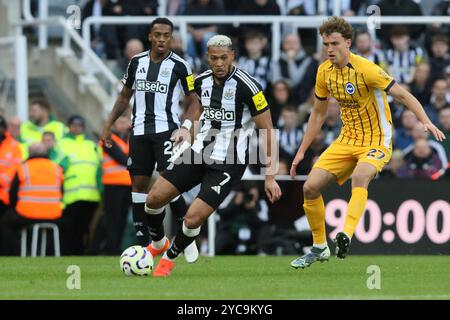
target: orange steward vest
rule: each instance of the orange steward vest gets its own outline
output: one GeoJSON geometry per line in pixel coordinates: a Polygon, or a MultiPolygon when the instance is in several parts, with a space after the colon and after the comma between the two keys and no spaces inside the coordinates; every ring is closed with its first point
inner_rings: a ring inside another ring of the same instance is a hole
{"type": "Polygon", "coordinates": [[[0,144],[0,199],[4,204],[9,205],[9,190],[15,171],[14,169],[17,164],[21,163],[22,159],[20,145],[7,131],[5,134],[5,138],[0,144]]]}
{"type": "Polygon", "coordinates": [[[17,171],[19,179],[19,183],[18,200],[15,208],[18,214],[30,219],[46,219],[51,220],[60,218],[62,214],[62,194],[61,190],[63,181],[63,173],[61,167],[48,159],[42,158],[33,158],[28,160],[24,163],[18,166],[17,171]]]}
{"type": "MultiPolygon", "coordinates": [[[[118,185],[131,186],[131,180],[128,172],[125,166],[121,165],[113,159],[103,150],[102,174],[103,172],[102,179],[103,184],[108,185],[118,185]]],[[[129,155],[129,144],[121,139],[113,133],[111,137],[124,154],[129,155]]],[[[102,145],[101,141],[100,143],[101,147],[102,145]]]]}

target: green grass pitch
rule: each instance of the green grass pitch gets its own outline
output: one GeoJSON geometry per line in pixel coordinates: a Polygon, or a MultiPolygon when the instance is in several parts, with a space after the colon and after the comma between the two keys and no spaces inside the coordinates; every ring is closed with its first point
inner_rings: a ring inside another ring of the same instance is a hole
{"type": "Polygon", "coordinates": [[[329,262],[315,264],[304,270],[290,268],[289,263],[295,257],[287,256],[222,256],[211,258],[202,256],[196,264],[188,265],[181,256],[170,278],[137,277],[125,277],[119,269],[119,257],[6,258],[0,258],[0,299],[187,299],[272,299],[276,300],[293,299],[450,299],[450,256],[351,256],[342,261],[332,257],[329,262]],[[66,273],[69,265],[78,265],[81,271],[81,288],[77,290],[69,290],[65,285],[70,274],[66,273]],[[378,265],[381,273],[381,289],[367,289],[368,279],[374,274],[367,272],[370,265],[378,265]]]}

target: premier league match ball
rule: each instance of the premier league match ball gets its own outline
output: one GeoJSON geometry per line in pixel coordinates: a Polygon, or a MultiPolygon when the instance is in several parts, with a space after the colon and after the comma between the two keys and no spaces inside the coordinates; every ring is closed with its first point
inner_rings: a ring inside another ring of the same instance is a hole
{"type": "Polygon", "coordinates": [[[134,275],[141,276],[145,276],[150,275],[153,269],[154,262],[151,253],[141,246],[136,245],[128,248],[123,252],[120,258],[120,267],[124,274],[128,276],[134,275]]]}

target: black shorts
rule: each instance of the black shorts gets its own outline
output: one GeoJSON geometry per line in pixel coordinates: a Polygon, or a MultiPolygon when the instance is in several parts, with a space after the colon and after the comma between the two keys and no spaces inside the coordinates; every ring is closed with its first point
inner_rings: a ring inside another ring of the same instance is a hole
{"type": "Polygon", "coordinates": [[[162,133],[133,136],[130,137],[130,151],[127,164],[127,168],[132,176],[136,176],[140,175],[147,176],[151,176],[155,168],[155,164],[157,164],[157,170],[160,172],[164,171],[169,165],[169,160],[171,156],[173,143],[170,139],[173,131],[167,131],[162,133]]]}
{"type": "Polygon", "coordinates": [[[182,163],[173,166],[173,168],[167,170],[162,173],[162,177],[169,181],[181,194],[191,189],[201,183],[201,187],[197,197],[201,199],[214,209],[217,209],[236,183],[240,182],[247,165],[239,164],[235,165],[217,164],[212,165],[204,164],[188,164],[182,163]]]}

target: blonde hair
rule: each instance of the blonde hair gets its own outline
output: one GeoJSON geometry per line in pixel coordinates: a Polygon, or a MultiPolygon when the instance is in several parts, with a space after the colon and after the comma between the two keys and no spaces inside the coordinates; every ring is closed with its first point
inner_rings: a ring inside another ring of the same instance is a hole
{"type": "Polygon", "coordinates": [[[232,48],[232,43],[231,39],[227,36],[223,35],[215,35],[208,40],[207,45],[208,49],[210,47],[223,47],[227,48],[231,50],[232,48]]]}

